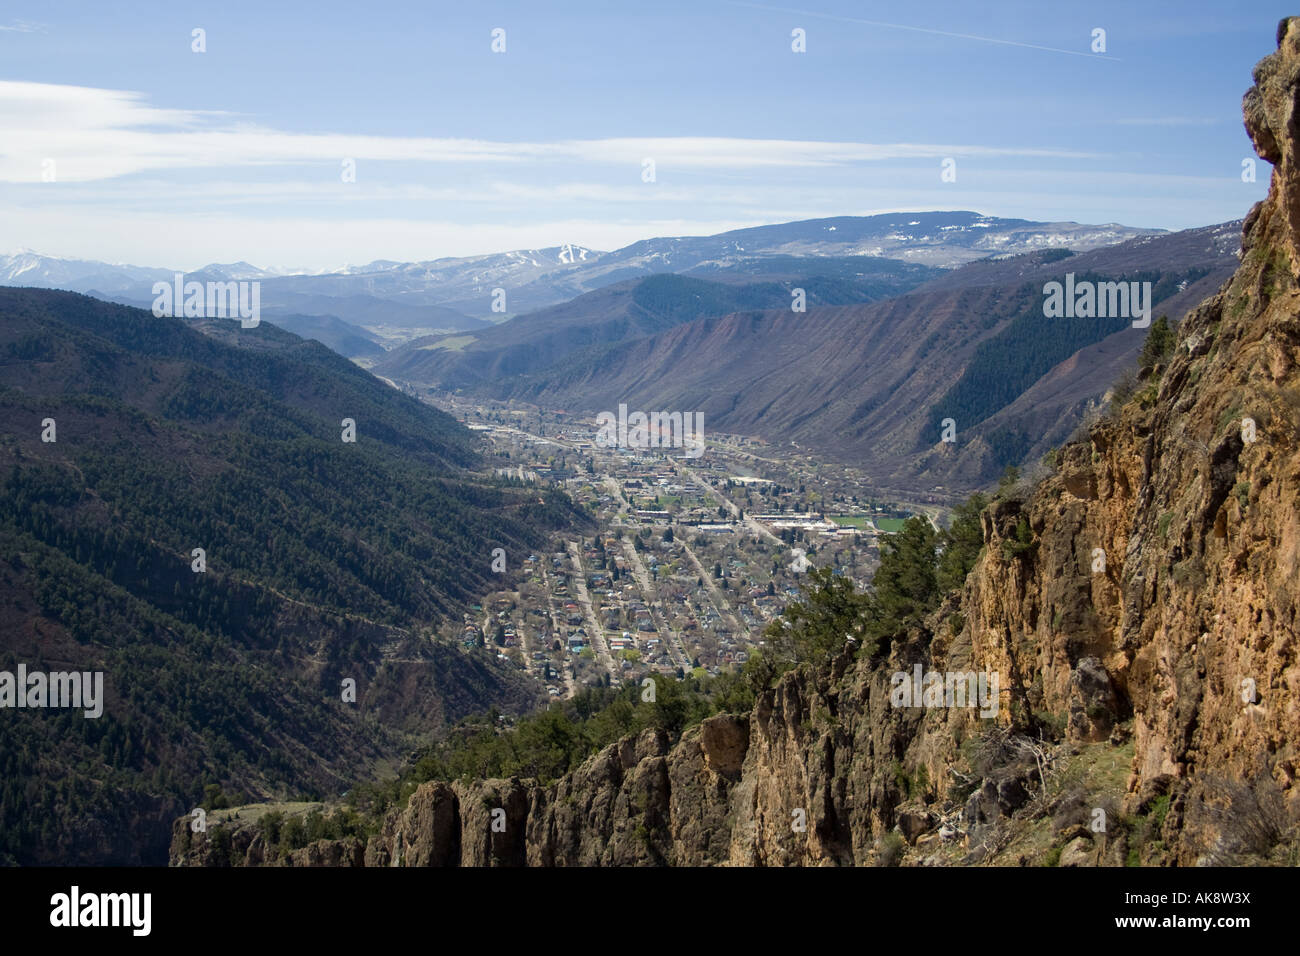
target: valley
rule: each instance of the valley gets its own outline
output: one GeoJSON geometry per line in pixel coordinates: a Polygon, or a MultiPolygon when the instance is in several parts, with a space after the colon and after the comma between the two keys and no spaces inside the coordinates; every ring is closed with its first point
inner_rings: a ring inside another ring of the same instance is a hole
{"type": "Polygon", "coordinates": [[[475,613],[466,614],[460,637],[468,647],[484,646],[545,684],[550,697],[571,697],[580,687],[641,685],[654,677],[718,676],[724,668],[742,666],[790,601],[799,599],[808,567],[824,567],[865,589],[878,563],[881,537],[915,512],[944,520],[946,498],[927,494],[925,503],[902,502],[874,494],[858,472],[805,457],[781,460],[756,453],[771,451],[755,439],[710,433],[702,456],[666,449],[642,450],[602,446],[599,422],[507,403],[488,406],[445,400],[443,406],[487,441],[486,456],[503,476],[523,475],[527,485],[561,490],[590,514],[598,529],[594,535],[556,541],[551,550],[506,556],[511,566],[522,564],[524,577],[517,587],[489,594],[475,613]]]}
{"type": "MultiPolygon", "coordinates": [[[[551,3],[409,11],[211,11],[205,28],[131,16],[0,18],[0,177],[8,253],[0,256],[0,867],[1003,867],[982,900],[881,884],[925,915],[940,899],[985,917],[1018,907],[1046,919],[1107,920],[1110,907],[1039,867],[1292,867],[1300,858],[1300,20],[1193,3],[1177,20],[1124,8],[1091,32],[1058,8],[900,10],[887,20],[732,3],[671,5],[645,11],[551,3]]],[[[153,913],[188,923],[196,897],[325,932],[357,911],[397,916],[396,885],[458,913],[441,880],[319,886],[282,871],[169,878],[153,913]],[[281,891],[286,884],[341,915],[330,921],[281,891]]],[[[596,876],[597,894],[547,889],[623,919],[646,895],[596,876]]],[[[498,879],[460,875],[478,905],[526,900],[498,879]]],[[[1173,897],[1124,875],[1128,907],[1173,897]]],[[[837,878],[850,910],[871,896],[837,878]]],[[[60,870],[71,900],[92,880],[60,870]]]]}

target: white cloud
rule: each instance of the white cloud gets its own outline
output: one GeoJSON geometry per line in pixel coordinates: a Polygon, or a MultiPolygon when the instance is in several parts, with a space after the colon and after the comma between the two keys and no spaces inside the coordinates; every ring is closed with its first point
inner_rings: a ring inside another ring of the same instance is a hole
{"type": "Polygon", "coordinates": [[[138,93],[42,83],[0,82],[0,182],[12,183],[0,208],[0,248],[23,246],[57,255],[190,269],[212,261],[248,260],[263,266],[325,268],[383,258],[407,261],[550,246],[567,241],[605,250],[659,235],[702,235],[763,223],[878,212],[971,209],[995,215],[1181,227],[1237,217],[1265,186],[1243,187],[1233,168],[1218,178],[1148,172],[1130,162],[1069,163],[1088,154],[1049,149],[947,144],[885,144],[712,137],[648,137],[513,143],[472,139],[305,134],[276,130],[225,112],[157,108],[138,93]],[[940,183],[938,157],[964,157],[958,184],[940,183]],[[340,183],[339,164],[344,156],[358,159],[358,182],[340,183]],[[657,160],[659,182],[642,184],[639,165],[645,156],[657,160]],[[41,159],[56,159],[57,183],[41,183],[41,159]]]}
{"type": "Polygon", "coordinates": [[[1085,158],[1093,154],[1049,149],[940,144],[834,142],[710,137],[658,137],[567,140],[544,143],[451,138],[370,136],[341,133],[291,133],[252,123],[222,112],[154,108],[136,92],[5,80],[0,83],[0,182],[41,182],[44,159],[54,159],[58,182],[87,182],[163,170],[327,163],[338,164],[343,159],[469,164],[556,161],[638,167],[649,156],[661,168],[737,169],[771,167],[827,167],[905,158],[964,157],[1040,157],[1085,158]]]}

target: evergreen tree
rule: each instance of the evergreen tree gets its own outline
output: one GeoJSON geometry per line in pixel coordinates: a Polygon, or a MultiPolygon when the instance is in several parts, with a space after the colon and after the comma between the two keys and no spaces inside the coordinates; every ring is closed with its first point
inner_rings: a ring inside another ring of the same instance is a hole
{"type": "Polygon", "coordinates": [[[880,565],[873,580],[873,593],[867,624],[868,635],[879,640],[887,640],[909,626],[920,622],[923,616],[937,604],[941,594],[937,573],[937,554],[938,538],[929,521],[921,516],[914,516],[906,521],[900,531],[886,539],[882,546],[880,565]]]}
{"type": "Polygon", "coordinates": [[[1170,326],[1167,316],[1161,315],[1152,324],[1145,341],[1139,359],[1139,368],[1149,368],[1167,360],[1174,350],[1176,343],[1176,334],[1170,326]]]}
{"type": "Polygon", "coordinates": [[[938,561],[937,583],[941,593],[962,587],[983,546],[983,531],[980,516],[987,504],[987,499],[981,494],[975,493],[965,502],[954,509],[951,525],[942,535],[943,552],[938,561]]]}

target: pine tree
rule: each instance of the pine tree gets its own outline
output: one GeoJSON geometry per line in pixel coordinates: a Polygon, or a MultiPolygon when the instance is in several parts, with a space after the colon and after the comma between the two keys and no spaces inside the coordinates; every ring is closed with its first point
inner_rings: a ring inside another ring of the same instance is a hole
{"type": "Polygon", "coordinates": [[[1176,343],[1176,334],[1170,326],[1166,315],[1161,315],[1152,324],[1145,341],[1139,359],[1139,367],[1144,369],[1152,367],[1166,360],[1174,350],[1176,343]]]}

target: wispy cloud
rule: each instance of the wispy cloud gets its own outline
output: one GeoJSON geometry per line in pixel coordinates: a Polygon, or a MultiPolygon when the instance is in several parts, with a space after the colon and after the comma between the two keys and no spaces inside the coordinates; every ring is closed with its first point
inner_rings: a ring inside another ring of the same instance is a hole
{"type": "Polygon", "coordinates": [[[737,0],[722,0],[729,5],[767,11],[794,14],[802,16],[877,27],[1022,48],[1068,55],[1115,61],[1120,59],[1109,55],[1054,47],[1001,38],[954,32],[903,24],[781,7],[777,7],[737,0]]]}
{"type": "Polygon", "coordinates": [[[9,24],[0,24],[0,32],[34,33],[44,31],[44,25],[36,22],[24,20],[17,20],[9,24]]]}
{"type": "Polygon", "coordinates": [[[952,144],[841,142],[713,137],[654,137],[557,140],[553,142],[516,142],[458,138],[372,136],[340,133],[307,134],[282,131],[218,111],[163,109],[149,105],[141,93],[88,87],[0,81],[0,182],[41,182],[44,160],[54,160],[58,182],[88,182],[159,170],[330,163],[337,164],[344,158],[423,163],[496,164],[554,162],[637,166],[652,158],[658,167],[717,169],[829,167],[909,158],[964,157],[1096,158],[1092,153],[1053,149],[952,144]]]}
{"type": "MultiPolygon", "coordinates": [[[[1211,126],[1225,123],[1224,119],[1193,117],[1172,117],[1140,118],[1125,118],[1114,120],[1118,125],[1131,126],[1183,127],[1200,126],[1211,126]]],[[[1240,122],[1234,117],[1233,122],[1240,122]]]]}

